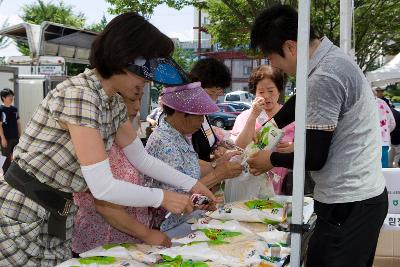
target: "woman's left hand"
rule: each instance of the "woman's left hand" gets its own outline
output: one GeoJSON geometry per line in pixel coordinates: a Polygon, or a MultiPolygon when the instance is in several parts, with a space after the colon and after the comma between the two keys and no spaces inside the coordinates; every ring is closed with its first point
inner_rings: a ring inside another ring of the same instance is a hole
{"type": "Polygon", "coordinates": [[[192,187],[191,192],[191,193],[195,193],[200,194],[206,196],[211,200],[214,202],[221,202],[222,200],[218,198],[204,185],[200,182],[199,181],[192,187]]]}
{"type": "Polygon", "coordinates": [[[292,142],[281,142],[277,145],[276,150],[277,152],[282,153],[290,153],[294,152],[294,143],[292,142]]]}

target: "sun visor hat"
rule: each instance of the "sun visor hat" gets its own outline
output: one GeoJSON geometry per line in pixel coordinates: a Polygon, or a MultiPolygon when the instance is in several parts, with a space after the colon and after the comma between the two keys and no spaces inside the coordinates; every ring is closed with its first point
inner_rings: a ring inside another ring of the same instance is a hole
{"type": "Polygon", "coordinates": [[[190,78],[180,66],[171,58],[156,58],[146,59],[142,57],[138,57],[132,62],[128,64],[127,69],[131,72],[146,79],[146,80],[150,80],[163,85],[170,86],[175,86],[190,83],[190,78]]]}

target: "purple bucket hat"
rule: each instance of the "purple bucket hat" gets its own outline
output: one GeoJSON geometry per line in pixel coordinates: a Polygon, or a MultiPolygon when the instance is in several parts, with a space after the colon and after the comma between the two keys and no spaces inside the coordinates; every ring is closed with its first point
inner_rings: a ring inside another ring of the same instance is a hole
{"type": "Polygon", "coordinates": [[[206,115],[220,111],[218,107],[201,86],[201,82],[192,83],[175,87],[165,87],[163,91],[162,98],[162,104],[167,106],[177,111],[189,114],[198,115],[206,115]]]}

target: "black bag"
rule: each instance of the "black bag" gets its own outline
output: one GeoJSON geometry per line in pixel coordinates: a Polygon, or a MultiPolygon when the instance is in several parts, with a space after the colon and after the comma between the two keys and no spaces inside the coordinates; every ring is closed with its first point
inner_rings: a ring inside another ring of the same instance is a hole
{"type": "MultiPolygon", "coordinates": [[[[285,177],[284,180],[282,187],[282,193],[285,195],[292,195],[293,189],[293,172],[294,171],[290,170],[289,171],[285,177]]],[[[315,183],[313,180],[309,171],[305,171],[304,191],[304,195],[313,195],[313,194],[315,183]]]]}

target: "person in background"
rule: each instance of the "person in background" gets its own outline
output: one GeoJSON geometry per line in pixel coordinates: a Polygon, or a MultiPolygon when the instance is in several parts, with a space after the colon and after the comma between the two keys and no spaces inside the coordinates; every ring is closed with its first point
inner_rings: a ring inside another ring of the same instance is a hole
{"type": "Polygon", "coordinates": [[[393,105],[389,99],[384,96],[384,91],[386,90],[385,88],[377,87],[375,88],[374,89],[375,93],[376,91],[376,96],[386,102],[386,104],[390,107],[394,106],[393,105]]]}
{"type": "Polygon", "coordinates": [[[381,160],[382,168],[388,168],[392,165],[391,163],[389,167],[389,150],[391,143],[391,132],[396,128],[396,123],[392,112],[390,108],[386,102],[380,98],[376,97],[376,105],[379,112],[379,124],[381,132],[382,148],[382,155],[381,160]]]}
{"type": "Polygon", "coordinates": [[[392,132],[390,134],[391,143],[390,147],[389,156],[389,167],[400,167],[400,112],[395,109],[396,108],[391,108],[392,113],[395,121],[396,126],[392,132]]]}
{"type": "Polygon", "coordinates": [[[5,88],[0,92],[1,100],[3,103],[0,107],[0,128],[1,150],[2,154],[6,159],[4,165],[2,166],[4,175],[11,164],[13,149],[18,144],[21,131],[20,123],[19,118],[18,109],[12,105],[14,100],[14,93],[11,89],[5,88]]]}
{"type": "MultiPolygon", "coordinates": [[[[229,152],[219,156],[218,160],[217,158],[212,159],[214,149],[215,151],[225,135],[224,130],[212,126],[207,115],[205,115],[204,120],[200,128],[192,134],[191,139],[193,147],[199,158],[199,164],[210,173],[217,168],[217,166],[225,168],[225,172],[219,174],[221,179],[233,178],[239,175],[242,169],[240,164],[228,161],[234,155],[229,152]]],[[[231,85],[231,74],[227,66],[222,62],[214,58],[205,58],[196,62],[192,68],[189,74],[193,82],[199,82],[213,102],[217,102],[218,97],[224,95],[224,89],[231,85]]]]}
{"type": "Polygon", "coordinates": [[[150,114],[147,116],[146,121],[149,122],[149,123],[151,127],[155,127],[158,123],[159,118],[163,110],[162,109],[162,99],[161,94],[158,98],[158,107],[152,110],[150,114]]]}
{"type": "MultiPolygon", "coordinates": [[[[314,195],[314,210],[317,216],[316,226],[308,244],[306,266],[311,267],[350,266],[355,267],[372,266],[379,234],[388,211],[388,197],[380,160],[381,156],[381,147],[378,112],[375,99],[368,81],[356,62],[330,41],[327,37],[319,38],[311,25],[310,28],[308,77],[307,78],[307,119],[305,127],[306,142],[305,155],[305,169],[312,172],[312,177],[315,182],[314,195]]],[[[300,48],[297,41],[298,31],[298,13],[293,7],[285,5],[275,5],[260,12],[253,25],[251,32],[251,47],[260,49],[269,60],[272,66],[280,69],[289,75],[296,75],[297,65],[305,62],[297,62],[297,56],[300,48]]],[[[283,153],[263,150],[250,157],[248,161],[251,173],[257,175],[276,167],[293,168],[294,153],[283,153]]],[[[281,129],[295,120],[296,97],[291,97],[273,118],[273,122],[281,129]]]]}
{"type": "MultiPolygon", "coordinates": [[[[280,70],[267,65],[262,65],[253,70],[249,78],[249,92],[256,96],[251,109],[242,112],[237,118],[231,133],[231,138],[235,141],[236,145],[244,149],[250,142],[254,140],[257,132],[263,124],[275,115],[279,111],[282,106],[278,102],[280,95],[284,93],[284,89],[286,84],[286,75],[280,70]]],[[[293,152],[294,130],[294,122],[283,128],[285,133],[280,143],[277,147],[276,151],[284,153],[293,152]]],[[[271,178],[275,193],[281,195],[282,185],[285,177],[289,169],[277,167],[268,172],[267,176],[271,178]]]]}
{"type": "MultiPolygon", "coordinates": [[[[150,245],[156,245],[169,247],[171,244],[169,237],[160,231],[151,229],[151,223],[152,215],[148,207],[139,208],[131,207],[126,207],[95,199],[90,192],[82,192],[80,193],[74,193],[74,202],[79,208],[74,220],[74,228],[72,240],[72,249],[74,256],[87,251],[104,244],[119,243],[139,243],[143,242],[150,245]]],[[[145,184],[142,176],[129,161],[117,144],[114,143],[109,153],[109,157],[111,168],[113,175],[119,179],[142,186],[145,184]]],[[[140,109],[140,98],[133,101],[124,97],[124,102],[127,107],[129,120],[133,121],[140,109]]]]}

